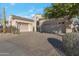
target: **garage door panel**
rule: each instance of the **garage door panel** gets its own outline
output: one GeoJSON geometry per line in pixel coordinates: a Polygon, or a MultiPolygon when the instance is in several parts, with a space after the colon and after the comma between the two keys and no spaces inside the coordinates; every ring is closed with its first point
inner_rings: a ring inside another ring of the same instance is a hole
{"type": "Polygon", "coordinates": [[[29,31],[29,29],[28,24],[21,24],[20,27],[20,32],[25,32],[29,31]]]}

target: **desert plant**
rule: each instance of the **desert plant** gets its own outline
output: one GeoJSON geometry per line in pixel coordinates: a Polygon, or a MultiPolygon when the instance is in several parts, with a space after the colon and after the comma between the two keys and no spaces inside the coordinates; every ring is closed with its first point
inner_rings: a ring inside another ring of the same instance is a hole
{"type": "Polygon", "coordinates": [[[78,56],[79,54],[79,33],[69,33],[65,35],[64,35],[63,39],[63,43],[64,51],[66,55],[74,56],[78,56]]]}

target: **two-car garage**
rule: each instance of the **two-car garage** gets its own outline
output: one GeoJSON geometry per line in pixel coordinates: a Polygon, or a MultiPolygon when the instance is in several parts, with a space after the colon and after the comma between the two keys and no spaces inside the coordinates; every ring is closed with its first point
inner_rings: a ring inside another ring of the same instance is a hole
{"type": "Polygon", "coordinates": [[[28,32],[33,31],[33,26],[31,24],[27,23],[18,23],[18,28],[20,31],[21,32],[28,32]]]}

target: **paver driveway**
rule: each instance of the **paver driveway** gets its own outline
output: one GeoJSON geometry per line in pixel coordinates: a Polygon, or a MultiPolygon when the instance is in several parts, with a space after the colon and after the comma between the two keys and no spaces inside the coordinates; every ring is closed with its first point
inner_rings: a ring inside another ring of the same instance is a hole
{"type": "Polygon", "coordinates": [[[10,56],[52,56],[57,55],[57,56],[61,55],[65,55],[63,53],[62,54],[60,50],[59,52],[61,44],[62,41],[61,36],[60,36],[53,34],[42,33],[34,32],[27,32],[27,33],[13,34],[8,34],[10,33],[6,34],[0,34],[0,55],[5,56],[3,55],[10,56]],[[59,47],[59,50],[56,49],[59,47]]]}

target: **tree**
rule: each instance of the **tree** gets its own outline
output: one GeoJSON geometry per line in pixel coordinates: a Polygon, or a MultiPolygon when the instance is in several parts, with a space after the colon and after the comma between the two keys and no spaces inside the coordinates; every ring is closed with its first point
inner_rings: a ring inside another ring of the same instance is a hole
{"type": "Polygon", "coordinates": [[[3,16],[3,31],[5,34],[6,30],[6,17],[5,12],[5,8],[3,8],[3,14],[2,12],[3,16]]]}
{"type": "Polygon", "coordinates": [[[56,18],[61,17],[68,16],[69,19],[75,16],[79,15],[79,4],[77,3],[58,3],[54,4],[50,4],[52,5],[44,9],[44,16],[47,18],[56,18]]]}

